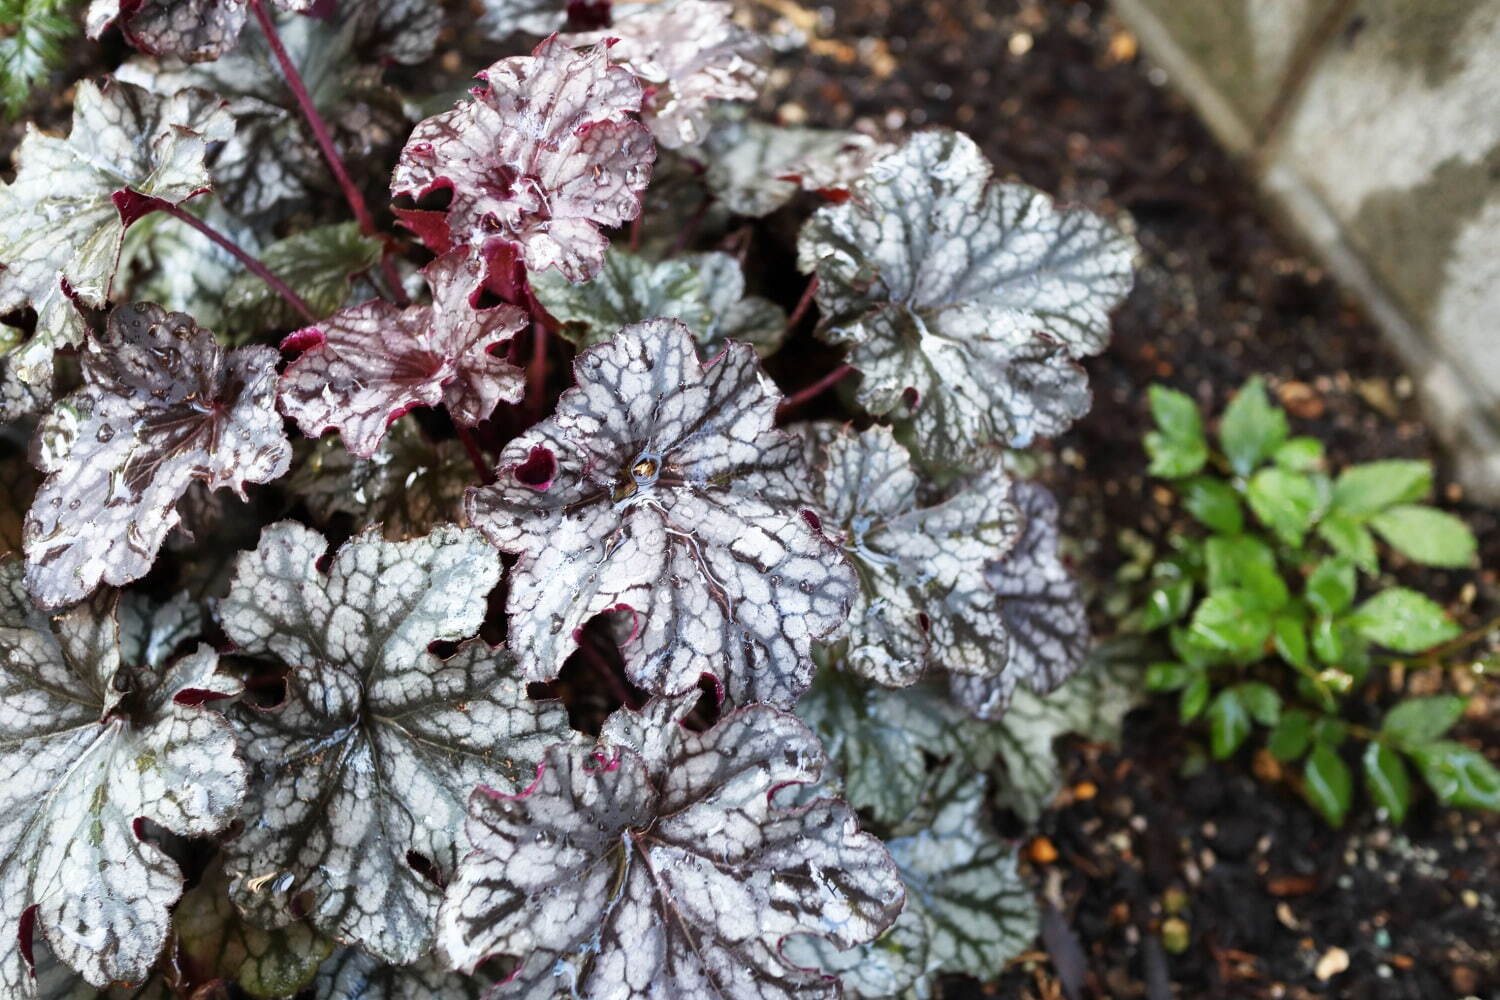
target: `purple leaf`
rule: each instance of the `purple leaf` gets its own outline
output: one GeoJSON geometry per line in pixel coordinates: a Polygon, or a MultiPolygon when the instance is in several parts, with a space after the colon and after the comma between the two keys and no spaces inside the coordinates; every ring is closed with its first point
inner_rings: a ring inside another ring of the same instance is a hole
{"type": "Polygon", "coordinates": [[[292,333],[281,346],[304,352],[282,373],[278,392],[283,410],[312,438],[331,428],[338,430],[351,454],[367,458],[374,454],[390,422],[417,406],[446,405],[455,422],[472,427],[487,417],[500,400],[518,401],[524,393],[523,371],[492,351],[526,326],[524,311],[509,304],[475,308],[480,266],[457,251],[432,262],[423,272],[433,292],[433,303],[401,309],[382,299],[372,300],[338,312],[318,324],[292,333]]]}
{"type": "Polygon", "coordinates": [[[767,77],[767,49],[759,35],[733,22],[734,5],[726,0],[666,0],[660,3],[636,4],[617,8],[612,26],[600,30],[563,36],[568,45],[585,45],[615,39],[609,58],[633,72],[647,87],[642,116],[658,141],[672,149],[699,145],[709,133],[708,113],[713,101],[755,101],[767,77]]]}
{"type": "Polygon", "coordinates": [[[830,542],[809,525],[800,499],[808,473],[800,441],[774,428],[777,395],[748,345],[732,343],[708,363],[700,363],[691,332],[676,320],[658,319],[624,328],[615,339],[581,353],[574,365],[578,386],[562,395],[555,414],[511,442],[500,457],[497,483],[468,493],[466,513],[498,549],[521,556],[510,575],[510,644],[531,680],[553,678],[576,646],[576,632],[595,615],[615,612],[627,619],[622,646],[626,672],[638,687],[657,694],[678,694],[694,687],[703,673],[715,676],[733,701],[791,704],[812,679],[811,643],[840,625],[857,590],[853,572],[830,542]]]}
{"type": "Polygon", "coordinates": [[[145,575],[168,532],[178,523],[177,502],[195,480],[212,490],[227,487],[244,496],[244,483],[263,483],[283,475],[289,466],[291,450],[274,405],[276,351],[264,346],[226,351],[188,316],[148,304],[120,306],[110,316],[105,332],[86,341],[82,357],[83,386],[60,405],[42,432],[52,444],[41,450],[41,470],[49,474],[37,495],[23,529],[27,584],[40,602],[51,607],[78,601],[102,582],[120,585],[145,575]]]}
{"type": "Polygon", "coordinates": [[[858,831],[853,812],[840,801],[823,799],[796,809],[778,809],[768,799],[776,787],[817,780],[824,760],[816,739],[798,719],[758,704],[732,714],[701,735],[673,725],[646,758],[623,746],[549,749],[535,784],[517,796],[480,788],[470,800],[469,835],[475,847],[448,888],[439,917],[438,948],[451,964],[470,969],[491,953],[517,956],[521,963],[504,991],[512,996],[607,995],[624,1000],[661,996],[761,1000],[838,997],[838,983],[785,961],[779,949],[789,934],[814,934],[843,949],[874,938],[895,920],[905,893],[888,853],[876,838],[858,831]]]}
{"type": "Polygon", "coordinates": [[[1007,556],[989,569],[986,577],[999,596],[999,612],[1010,642],[1004,668],[993,676],[953,676],[950,683],[955,698],[979,718],[999,718],[1019,684],[1041,695],[1054,690],[1083,666],[1092,644],[1087,616],[1077,583],[1058,557],[1057,502],[1045,488],[1024,480],[1015,485],[1014,499],[1025,521],[1021,536],[1007,556]]]}
{"type": "Polygon", "coordinates": [[[510,245],[532,272],[554,267],[574,282],[588,279],[599,270],[608,242],[599,227],[619,226],[639,214],[641,196],[649,180],[654,151],[649,132],[636,118],[642,99],[641,86],[627,70],[610,66],[606,45],[576,52],[553,36],[538,45],[532,55],[503,59],[482,72],[472,100],[417,124],[403,151],[392,179],[392,194],[420,198],[440,190],[450,190],[453,198],[445,214],[416,209],[399,211],[403,220],[437,253],[464,246],[474,258],[488,257],[502,245],[510,245]]]}

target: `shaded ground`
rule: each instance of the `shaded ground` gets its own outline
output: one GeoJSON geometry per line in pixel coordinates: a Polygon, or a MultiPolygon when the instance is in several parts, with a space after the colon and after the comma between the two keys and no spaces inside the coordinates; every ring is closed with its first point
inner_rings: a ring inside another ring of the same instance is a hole
{"type": "MultiPolygon", "coordinates": [[[[1076,201],[1134,217],[1145,257],[1135,291],[1116,316],[1113,348],[1089,364],[1097,401],[1090,416],[1054,446],[1056,461],[1045,475],[1064,502],[1067,529],[1081,545],[1079,569],[1092,587],[1106,586],[1124,559],[1116,533],[1132,524],[1150,540],[1177,532],[1165,492],[1143,477],[1144,388],[1152,381],[1169,382],[1216,411],[1250,374],[1264,373],[1294,416],[1294,431],[1322,437],[1335,465],[1384,457],[1424,457],[1444,464],[1412,398],[1410,381],[1360,309],[1266,217],[1241,171],[1137,52],[1134,40],[1105,10],[1093,4],[1007,0],[832,0],[819,10],[815,51],[790,53],[778,113],[782,121],[903,128],[934,124],[964,128],[981,143],[999,171],[1076,201]]],[[[1071,790],[1041,826],[1058,859],[1031,865],[1042,894],[1060,908],[1045,953],[1018,963],[999,985],[950,984],[947,996],[1065,996],[1057,975],[1070,928],[1088,968],[1082,996],[1427,998],[1500,995],[1500,823],[1423,804],[1398,834],[1377,825],[1364,805],[1346,832],[1330,832],[1280,777],[1258,781],[1248,754],[1224,766],[1202,766],[1203,752],[1160,705],[1133,714],[1121,750],[1074,746],[1068,750],[1071,790]],[[1165,901],[1189,927],[1186,950],[1170,955],[1158,942],[1165,901]],[[1322,981],[1315,965],[1335,946],[1348,952],[1349,970],[1322,981]]],[[[1401,572],[1475,622],[1495,613],[1496,576],[1485,573],[1401,572]]],[[[1440,472],[1440,497],[1480,535],[1483,566],[1500,566],[1496,512],[1470,503],[1440,472]]],[[[1459,735],[1497,746],[1495,714],[1478,706],[1459,735]]],[[[1420,673],[1406,682],[1414,690],[1442,681],[1420,673]]],[[[796,21],[798,8],[761,0],[796,21]]]]}

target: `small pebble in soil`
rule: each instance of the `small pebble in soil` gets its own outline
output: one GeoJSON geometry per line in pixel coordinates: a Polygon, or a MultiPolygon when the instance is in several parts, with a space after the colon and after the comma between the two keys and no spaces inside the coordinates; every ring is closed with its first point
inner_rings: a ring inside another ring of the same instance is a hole
{"type": "Polygon", "coordinates": [[[1342,948],[1335,946],[1328,949],[1319,960],[1313,973],[1320,982],[1326,982],[1349,968],[1350,959],[1347,951],[1342,948]]]}

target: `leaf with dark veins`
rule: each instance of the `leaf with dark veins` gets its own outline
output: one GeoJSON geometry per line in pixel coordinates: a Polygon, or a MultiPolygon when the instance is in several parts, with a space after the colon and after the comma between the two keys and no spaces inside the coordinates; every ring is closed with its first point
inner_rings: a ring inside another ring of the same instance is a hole
{"type": "MultiPolygon", "coordinates": [[[[1009,961],[1031,947],[1038,933],[1038,916],[1032,890],[1017,872],[1015,851],[995,834],[985,814],[986,778],[961,767],[946,767],[935,776],[922,812],[886,843],[906,885],[907,914],[925,924],[925,935],[909,930],[905,939],[881,940],[862,946],[854,956],[839,956],[819,942],[804,939],[787,942],[787,954],[823,959],[819,967],[836,972],[842,964],[865,972],[870,965],[891,962],[882,949],[899,947],[911,964],[898,964],[889,978],[897,982],[910,977],[915,996],[929,996],[939,973],[963,974],[987,981],[1000,975],[1009,961]]],[[[880,996],[857,988],[857,996],[880,996]]]]}
{"type": "Polygon", "coordinates": [[[314,443],[286,481],[286,488],[304,501],[316,519],[326,524],[337,512],[351,515],[356,530],[378,523],[386,539],[398,540],[428,533],[439,524],[461,521],[464,492],[475,480],[474,468],[462,445],[457,440],[432,441],[426,438],[414,420],[401,420],[392,425],[373,456],[364,459],[352,456],[336,438],[324,438],[314,443]]]}
{"type": "MultiPolygon", "coordinates": [[[[270,245],[259,256],[264,266],[289,286],[304,301],[315,316],[325,317],[349,303],[354,278],[374,268],[379,263],[384,247],[379,239],[361,234],[357,223],[352,221],[307,229],[270,245]]],[[[243,338],[269,330],[289,330],[302,324],[306,320],[258,275],[239,267],[223,293],[223,305],[231,332],[243,338]]]]}
{"type": "Polygon", "coordinates": [[[860,433],[817,423],[806,428],[817,456],[811,494],[825,517],[824,530],[837,539],[859,575],[860,591],[843,634],[848,636],[847,663],[856,674],[890,687],[911,684],[928,669],[943,668],[955,674],[987,676],[1004,666],[1008,645],[1006,626],[985,577],[985,566],[1005,555],[1021,534],[1021,514],[1010,500],[1011,482],[999,465],[952,489],[940,503],[923,504],[918,493],[924,482],[889,429],[878,425],[860,433]]]}
{"type": "Polygon", "coordinates": [[[494,983],[493,978],[484,974],[466,975],[443,968],[430,956],[410,965],[392,965],[354,948],[342,948],[327,959],[319,969],[313,988],[313,1000],[479,1000],[487,995],[494,983]]]}
{"type": "Polygon", "coordinates": [[[216,674],[217,654],[204,644],[173,664],[123,657],[120,631],[108,599],[102,597],[51,619],[34,607],[23,585],[21,563],[13,557],[0,562],[0,762],[0,995],[24,999],[38,995],[26,951],[31,936],[44,939],[58,959],[96,986],[145,980],[169,933],[171,907],[183,889],[177,864],[136,834],[143,819],[184,837],[217,833],[231,821],[245,792],[245,775],[228,722],[199,701],[236,695],[239,682],[216,674]]]}
{"type": "Polygon", "coordinates": [[[662,146],[674,149],[696,146],[706,138],[710,130],[709,112],[713,101],[755,101],[767,77],[768,50],[763,40],[754,32],[733,22],[734,5],[726,0],[666,0],[662,2],[618,4],[612,8],[613,20],[608,29],[562,36],[569,45],[589,45],[613,39],[609,57],[632,72],[648,87],[641,116],[662,146]]]}
{"type": "Polygon", "coordinates": [[[310,438],[336,428],[351,453],[361,457],[373,456],[390,422],[416,407],[443,405],[458,424],[471,427],[488,417],[500,400],[519,401],[525,391],[524,373],[494,350],[528,325],[526,312],[508,303],[476,308],[482,276],[478,265],[457,251],[430,263],[422,272],[432,290],[433,303],[402,308],[379,298],[340,311],[317,324],[290,334],[281,348],[303,352],[282,372],[278,393],[282,408],[310,438]]]}
{"type": "Polygon", "coordinates": [[[1057,502],[1043,486],[1023,481],[1016,484],[1013,496],[1025,523],[1020,538],[1007,556],[987,570],[987,580],[998,595],[999,611],[1009,638],[1009,648],[1002,671],[988,676],[952,676],[953,696],[979,718],[999,718],[1013,693],[1021,684],[1040,695],[1052,691],[1083,666],[1092,644],[1087,616],[1078,584],[1058,557],[1057,502]]]}
{"type": "Polygon", "coordinates": [[[119,307],[111,314],[105,332],[86,341],[82,358],[83,385],[55,415],[72,421],[70,446],[41,452],[43,471],[49,474],[36,497],[23,529],[28,585],[41,603],[53,608],[83,598],[102,581],[119,586],[146,574],[169,531],[178,523],[177,502],[195,480],[213,490],[228,487],[243,497],[245,484],[271,481],[286,472],[292,453],[274,405],[276,351],[262,346],[226,351],[188,316],[141,304],[119,307]]]}
{"type": "Polygon", "coordinates": [[[992,169],[971,139],[960,133],[934,130],[915,134],[900,150],[876,162],[854,186],[848,202],[823,207],[805,225],[799,238],[799,267],[818,276],[819,333],[827,342],[850,345],[849,362],[862,374],[856,398],[871,413],[910,422],[922,462],[932,465],[967,465],[980,447],[996,441],[1022,446],[1037,436],[1056,435],[1087,409],[1090,401],[1085,375],[1075,360],[1101,351],[1108,338],[1110,311],[1124,298],[1132,284],[1133,241],[1101,217],[1084,210],[1058,210],[1047,197],[1023,185],[991,183],[992,169]]]}
{"type": "Polygon", "coordinates": [[[77,303],[97,308],[105,306],[115,274],[126,229],[133,219],[127,202],[158,199],[175,205],[211,187],[204,160],[208,142],[227,139],[233,124],[216,97],[203,91],[184,91],[164,98],[119,81],[82,81],[75,97],[72,131],[66,139],[49,136],[29,126],[17,152],[15,180],[0,189],[0,315],[29,306],[39,314],[34,336],[8,356],[7,362],[24,381],[37,385],[50,377],[54,349],[79,344],[86,330],[77,303]]]}
{"type": "Polygon", "coordinates": [[[486,596],[499,579],[500,562],[478,534],[449,526],[412,541],[388,542],[368,530],[340,547],[325,574],[317,568],[327,545],[318,533],[289,521],[266,528],[258,550],[240,556],[228,598],[219,605],[222,628],[244,656],[273,658],[288,669],[285,701],[271,709],[243,708],[235,715],[253,771],[245,831],[228,845],[226,865],[237,905],[257,924],[283,927],[302,913],[322,933],[398,964],[414,962],[428,951],[441,888],[422,870],[429,867],[439,885],[451,877],[466,846],[462,834],[466,795],[479,783],[514,788],[530,779],[544,747],[569,737],[565,710],[555,703],[532,702],[507,656],[478,639],[463,644],[446,660],[428,650],[433,642],[459,640],[476,632],[484,618],[486,596]]]}
{"type": "Polygon", "coordinates": [[[703,150],[708,164],[704,182],[736,214],[762,218],[788,203],[802,190],[842,195],[880,157],[890,152],[891,147],[857,132],[779,126],[722,114],[708,137],[703,150]]]}
{"type": "Polygon", "coordinates": [[[577,645],[577,633],[593,616],[616,612],[632,621],[622,648],[626,673],[637,686],[656,694],[685,693],[710,673],[736,705],[761,700],[789,706],[811,679],[810,644],[840,625],[856,592],[853,574],[799,499],[807,473],[799,440],[774,428],[777,394],[748,346],[734,343],[706,364],[700,362],[690,330],[677,321],[660,319],[628,327],[612,340],[581,353],[575,363],[576,387],[562,395],[555,414],[508,444],[499,459],[497,483],[470,491],[465,503],[469,519],[500,550],[520,555],[509,579],[510,643],[530,680],[553,678],[577,645]]]}
{"type": "Polygon", "coordinates": [[[676,318],[693,330],[707,355],[715,354],[729,338],[752,343],[763,356],[774,350],[785,332],[786,316],[779,306],[759,296],[745,296],[745,280],[738,261],[727,253],[713,252],[655,261],[611,247],[598,274],[586,283],[574,284],[553,270],[531,276],[533,292],[551,315],[562,323],[561,334],[583,348],[608,340],[623,326],[658,317],[676,318]]]}
{"type": "MultiPolygon", "coordinates": [[[[192,63],[215,60],[236,45],[249,14],[247,0],[92,0],[85,21],[89,38],[98,39],[111,24],[119,24],[127,42],[147,54],[176,56],[192,63]]],[[[317,0],[269,0],[273,5],[287,12],[308,13],[317,0]]]]}
{"type": "Polygon", "coordinates": [[[480,788],[470,801],[469,833],[475,847],[446,893],[439,919],[439,952],[458,968],[471,968],[492,953],[518,957],[520,967],[496,995],[542,999],[570,989],[574,995],[631,998],[716,996],[749,1000],[838,996],[837,983],[789,964],[779,953],[788,934],[818,934],[844,948],[875,937],[897,917],[903,893],[884,848],[875,837],[858,832],[854,815],[843,803],[827,799],[786,811],[770,805],[770,792],[781,785],[816,781],[823,761],[816,739],[795,717],[759,704],[728,715],[701,735],[679,728],[657,769],[627,747],[551,748],[534,785],[516,796],[480,788]]]}
{"type": "MultiPolygon", "coordinates": [[[[201,88],[223,98],[234,122],[233,135],[208,157],[216,193],[237,217],[256,224],[266,243],[272,241],[275,224],[297,209],[312,206],[323,193],[338,198],[325,161],[272,52],[259,30],[247,33],[238,47],[212,63],[187,63],[177,58],[136,56],[119,67],[115,76],[166,96],[184,88],[201,88]]],[[[355,55],[368,52],[390,34],[381,14],[399,14],[404,0],[364,0],[339,3],[330,19],[273,14],[282,43],[345,161],[389,160],[408,122],[397,96],[382,84],[380,68],[355,55]]]]}
{"type": "Polygon", "coordinates": [[[452,191],[452,201],[444,212],[400,208],[397,213],[437,254],[462,246],[479,259],[505,245],[511,246],[532,273],[555,267],[570,281],[585,281],[598,271],[609,243],[599,228],[620,225],[638,216],[642,194],[649,180],[654,153],[649,131],[634,117],[641,109],[642,86],[628,70],[610,64],[606,45],[575,51],[553,36],[539,44],[531,55],[502,59],[477,76],[482,82],[470,100],[418,124],[406,144],[392,178],[392,194],[420,199],[438,190],[452,191]]]}
{"type": "Polygon", "coordinates": [[[480,0],[481,13],[475,27],[490,41],[505,41],[518,32],[539,36],[546,36],[563,28],[567,18],[564,0],[480,0]]]}

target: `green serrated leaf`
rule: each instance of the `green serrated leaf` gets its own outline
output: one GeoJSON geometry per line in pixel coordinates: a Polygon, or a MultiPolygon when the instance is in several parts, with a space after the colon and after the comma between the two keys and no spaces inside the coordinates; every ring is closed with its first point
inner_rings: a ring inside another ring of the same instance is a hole
{"type": "Polygon", "coordinates": [[[1309,607],[1325,618],[1331,618],[1341,613],[1351,605],[1356,592],[1357,583],[1353,562],[1341,556],[1322,560],[1308,577],[1304,589],[1304,596],[1309,607]]]}
{"type": "Polygon", "coordinates": [[[1316,528],[1317,534],[1339,555],[1350,560],[1354,565],[1368,573],[1374,574],[1378,568],[1377,555],[1373,536],[1365,525],[1353,516],[1334,509],[1319,520],[1316,528]]]}
{"type": "Polygon", "coordinates": [[[1428,506],[1413,504],[1396,504],[1374,515],[1370,522],[1372,528],[1392,547],[1414,561],[1431,566],[1461,568],[1473,564],[1478,542],[1469,527],[1455,516],[1428,506]]]}
{"type": "Polygon", "coordinates": [[[1312,741],[1312,719],[1308,712],[1299,708],[1291,708],[1281,713],[1268,738],[1268,749],[1276,759],[1284,763],[1295,761],[1304,754],[1312,741]]]}
{"type": "Polygon", "coordinates": [[[1352,779],[1348,768],[1336,750],[1323,743],[1318,743],[1313,748],[1304,767],[1304,793],[1309,802],[1319,811],[1331,826],[1340,827],[1349,809],[1352,795],[1352,779]]]}
{"type": "Polygon", "coordinates": [[[1312,632],[1312,650],[1319,661],[1331,667],[1341,663],[1345,654],[1344,630],[1337,622],[1326,618],[1320,618],[1314,624],[1312,632]]]}
{"type": "Polygon", "coordinates": [[[1300,436],[1289,439],[1277,448],[1271,460],[1279,467],[1294,472],[1310,472],[1322,466],[1324,455],[1324,445],[1316,438],[1305,436],[1300,436]]]}
{"type": "Polygon", "coordinates": [[[79,34],[79,22],[72,12],[81,0],[9,0],[0,7],[0,83],[0,103],[7,118],[13,118],[20,112],[38,83],[66,62],[69,42],[79,34]]]}
{"type": "Polygon", "coordinates": [[[1377,805],[1385,809],[1393,823],[1399,824],[1404,821],[1411,798],[1411,783],[1405,764],[1397,753],[1378,741],[1371,741],[1362,755],[1366,788],[1377,805]]]}
{"type": "Polygon", "coordinates": [[[1140,628],[1148,632],[1176,622],[1185,616],[1192,606],[1194,587],[1192,580],[1182,577],[1165,583],[1152,589],[1142,610],[1140,628]]]}
{"type": "Polygon", "coordinates": [[[1398,587],[1380,592],[1362,603],[1349,618],[1349,623],[1359,634],[1370,641],[1401,653],[1418,653],[1457,636],[1461,631],[1440,605],[1414,590],[1398,587]]]}
{"type": "Polygon", "coordinates": [[[1184,508],[1197,520],[1214,531],[1230,535],[1238,534],[1243,528],[1244,518],[1238,495],[1230,485],[1221,480],[1207,476],[1197,476],[1182,483],[1181,490],[1184,508]]]}
{"type": "Polygon", "coordinates": [[[1276,725],[1280,717],[1282,702],[1280,695],[1266,683],[1255,681],[1240,683],[1234,688],[1240,701],[1252,719],[1264,726],[1271,727],[1276,725]]]}
{"type": "Polygon", "coordinates": [[[1259,658],[1272,631],[1272,620],[1259,598],[1247,590],[1230,588],[1210,594],[1196,609],[1188,627],[1189,634],[1196,640],[1200,640],[1207,646],[1246,662],[1259,658]]]}
{"type": "Polygon", "coordinates": [[[1287,438],[1288,425],[1285,413],[1270,403],[1263,380],[1259,376],[1249,379],[1223,413],[1219,431],[1220,444],[1234,471],[1241,476],[1248,476],[1264,460],[1272,455],[1287,438]]]}
{"type": "Polygon", "coordinates": [[[1210,726],[1210,740],[1213,757],[1221,760],[1231,756],[1249,734],[1251,730],[1251,719],[1246,707],[1242,701],[1236,688],[1221,690],[1208,707],[1207,716],[1210,726]]]}
{"type": "Polygon", "coordinates": [[[1413,750],[1411,756],[1427,783],[1446,805],[1500,812],[1500,772],[1479,750],[1455,741],[1440,740],[1413,750]]]}
{"type": "Polygon", "coordinates": [[[1440,739],[1462,716],[1467,704],[1467,699],[1454,695],[1438,695],[1404,700],[1386,713],[1381,725],[1381,732],[1395,740],[1408,751],[1440,739]]]}
{"type": "Polygon", "coordinates": [[[1278,653],[1289,663],[1304,669],[1310,668],[1311,664],[1308,653],[1308,641],[1304,622],[1293,615],[1283,614],[1276,617],[1273,623],[1273,640],[1278,653]]]}
{"type": "Polygon", "coordinates": [[[1268,612],[1274,612],[1285,606],[1289,598],[1289,591],[1277,565],[1275,555],[1263,541],[1253,536],[1242,535],[1225,537],[1215,536],[1206,540],[1204,548],[1210,592],[1235,589],[1244,591],[1257,606],[1268,612]]]}
{"type": "Polygon", "coordinates": [[[1207,445],[1198,408],[1191,398],[1182,392],[1160,385],[1152,385],[1148,391],[1151,409],[1158,429],[1146,435],[1144,443],[1151,460],[1149,474],[1166,478],[1176,478],[1195,474],[1204,466],[1208,456],[1207,445]]]}
{"type": "Polygon", "coordinates": [[[1393,505],[1417,500],[1428,493],[1432,484],[1432,468],[1429,462],[1417,460],[1383,460],[1349,467],[1342,472],[1334,483],[1332,501],[1334,509],[1356,517],[1368,516],[1393,505]]]}
{"type": "Polygon", "coordinates": [[[1208,702],[1210,691],[1210,682],[1206,672],[1200,671],[1194,674],[1179,696],[1179,719],[1185,723],[1191,721],[1201,713],[1208,702]]]}
{"type": "Polygon", "coordinates": [[[1319,512],[1320,500],[1316,486],[1308,476],[1276,467],[1270,467],[1256,472],[1250,480],[1247,489],[1247,498],[1256,517],[1289,546],[1298,547],[1319,512]]]}
{"type": "Polygon", "coordinates": [[[1187,685],[1198,671],[1184,664],[1173,662],[1158,662],[1148,665],[1145,676],[1145,683],[1148,690],[1155,692],[1162,692],[1179,690],[1187,685]]]}

